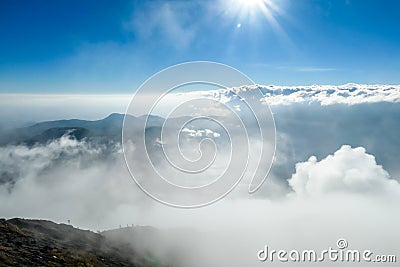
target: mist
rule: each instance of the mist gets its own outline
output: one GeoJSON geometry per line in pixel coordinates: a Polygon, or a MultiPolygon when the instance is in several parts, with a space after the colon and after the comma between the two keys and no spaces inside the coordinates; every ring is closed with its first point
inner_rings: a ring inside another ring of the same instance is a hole
{"type": "MultiPolygon", "coordinates": [[[[365,103],[351,106],[339,104],[324,106],[316,104],[296,104],[273,107],[277,130],[277,148],[272,169],[266,181],[255,194],[248,194],[249,179],[247,175],[228,196],[211,205],[196,209],[182,209],[166,206],[150,198],[140,190],[130,175],[125,163],[121,143],[115,141],[95,142],[89,138],[78,140],[68,134],[45,143],[9,145],[0,147],[0,214],[6,218],[17,217],[47,219],[62,223],[70,220],[72,225],[80,228],[101,231],[132,225],[148,225],[156,228],[147,235],[134,239],[126,237],[135,249],[151,252],[162,260],[175,266],[260,266],[268,264],[283,264],[278,262],[259,262],[256,253],[267,245],[272,249],[298,250],[309,249],[321,250],[336,246],[338,238],[346,238],[350,249],[370,249],[376,254],[395,254],[400,244],[400,235],[397,229],[400,222],[396,204],[400,199],[400,186],[398,182],[398,121],[400,109],[396,103],[365,103]]],[[[207,137],[222,143],[223,133],[215,130],[195,129],[186,129],[184,133],[188,141],[207,137]]],[[[198,153],[197,142],[188,142],[184,150],[194,154],[198,153]]],[[[223,170],[225,159],[223,154],[222,159],[213,171],[217,173],[223,170]]],[[[158,149],[161,144],[154,135],[151,145],[158,149]]]]}

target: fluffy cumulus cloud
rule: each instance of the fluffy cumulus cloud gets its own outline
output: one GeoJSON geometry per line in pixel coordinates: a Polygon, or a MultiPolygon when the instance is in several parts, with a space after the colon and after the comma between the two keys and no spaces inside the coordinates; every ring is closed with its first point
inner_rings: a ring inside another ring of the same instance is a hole
{"type": "Polygon", "coordinates": [[[395,194],[400,195],[400,185],[397,181],[390,179],[388,172],[383,169],[383,167],[377,164],[374,156],[367,153],[364,147],[353,148],[347,145],[344,145],[332,155],[330,155],[320,161],[314,156],[310,157],[307,162],[296,163],[296,171],[289,180],[289,184],[297,195],[304,196],[312,196],[333,193],[348,193],[373,194],[395,194]]]}
{"type": "MultiPolygon", "coordinates": [[[[178,238],[171,238],[165,242],[171,247],[180,244],[180,266],[284,266],[309,266],[309,262],[263,262],[257,261],[256,253],[266,245],[271,249],[290,251],[294,249],[301,250],[315,249],[318,253],[324,249],[336,248],[336,241],[340,238],[344,238],[348,241],[349,249],[370,250],[376,255],[396,254],[396,248],[400,243],[400,235],[397,229],[400,222],[397,204],[400,199],[400,186],[398,182],[390,179],[389,175],[363,147],[353,147],[345,145],[319,162],[314,155],[308,161],[298,163],[289,183],[294,192],[279,200],[273,200],[243,197],[239,199],[227,198],[216,204],[199,210],[176,211],[161,209],[157,210],[159,218],[175,218],[175,223],[196,228],[199,232],[182,236],[182,241],[178,238]]],[[[345,266],[360,266],[360,263],[349,262],[345,266]]],[[[157,245],[162,238],[152,241],[157,245]]],[[[269,180],[264,186],[270,187],[269,180]]]]}

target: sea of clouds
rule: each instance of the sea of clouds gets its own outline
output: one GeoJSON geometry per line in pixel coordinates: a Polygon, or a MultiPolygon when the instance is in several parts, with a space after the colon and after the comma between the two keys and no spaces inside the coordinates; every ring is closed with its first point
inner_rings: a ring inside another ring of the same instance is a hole
{"type": "Polygon", "coordinates": [[[88,140],[78,141],[67,135],[47,143],[32,146],[10,145],[0,147],[0,217],[19,217],[48,219],[66,223],[69,219],[73,225],[94,230],[103,230],[131,224],[150,225],[163,229],[194,229],[194,233],[183,231],[181,235],[161,237],[150,242],[158,250],[153,252],[168,261],[165,251],[175,247],[179,252],[179,259],[173,262],[179,266],[260,266],[268,264],[257,260],[257,251],[268,245],[274,249],[323,249],[336,246],[337,239],[346,238],[351,249],[369,249],[381,254],[396,254],[400,243],[398,204],[400,200],[399,136],[400,130],[398,123],[400,117],[399,86],[346,85],[334,87],[315,86],[290,88],[276,87],[264,87],[266,93],[272,96],[272,108],[277,129],[277,148],[275,161],[268,179],[258,192],[251,195],[247,193],[248,181],[243,180],[230,195],[213,205],[193,210],[171,208],[152,200],[138,188],[130,176],[125,164],[120,143],[93,143],[88,140]]]}

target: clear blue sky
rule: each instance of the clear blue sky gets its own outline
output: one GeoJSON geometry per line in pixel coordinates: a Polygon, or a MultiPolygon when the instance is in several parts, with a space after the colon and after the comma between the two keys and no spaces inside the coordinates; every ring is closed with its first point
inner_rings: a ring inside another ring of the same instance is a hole
{"type": "Polygon", "coordinates": [[[196,60],[218,61],[235,67],[251,77],[256,83],[290,85],[313,84],[340,84],[349,82],[400,84],[400,15],[400,2],[393,0],[275,0],[264,1],[250,0],[250,4],[243,0],[199,1],[69,1],[36,0],[32,1],[2,0],[0,4],[0,93],[128,93],[133,91],[146,79],[157,71],[174,64],[196,60]]]}

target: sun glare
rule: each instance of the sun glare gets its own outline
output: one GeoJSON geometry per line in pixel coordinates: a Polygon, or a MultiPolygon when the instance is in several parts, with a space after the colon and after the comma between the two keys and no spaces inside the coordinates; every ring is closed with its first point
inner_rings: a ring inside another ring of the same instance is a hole
{"type": "Polygon", "coordinates": [[[274,0],[236,0],[237,3],[239,7],[246,10],[251,12],[259,10],[265,14],[267,12],[269,15],[273,12],[278,12],[279,14],[280,10],[279,8],[274,2],[274,0]]]}
{"type": "Polygon", "coordinates": [[[278,3],[282,2],[279,0],[224,0],[234,5],[229,7],[230,10],[236,10],[236,16],[237,22],[236,27],[240,28],[245,25],[262,25],[266,20],[269,26],[283,39],[288,42],[290,42],[290,40],[276,18],[278,16],[287,15],[282,10],[278,3]]]}
{"type": "Polygon", "coordinates": [[[238,0],[238,1],[241,6],[250,7],[255,7],[261,4],[263,4],[264,1],[262,0],[238,0]]]}
{"type": "Polygon", "coordinates": [[[253,21],[257,15],[263,15],[270,21],[275,20],[274,16],[281,13],[280,7],[276,3],[275,5],[276,0],[234,0],[231,2],[238,13],[239,18],[243,19],[245,17],[250,17],[253,21]]]}

